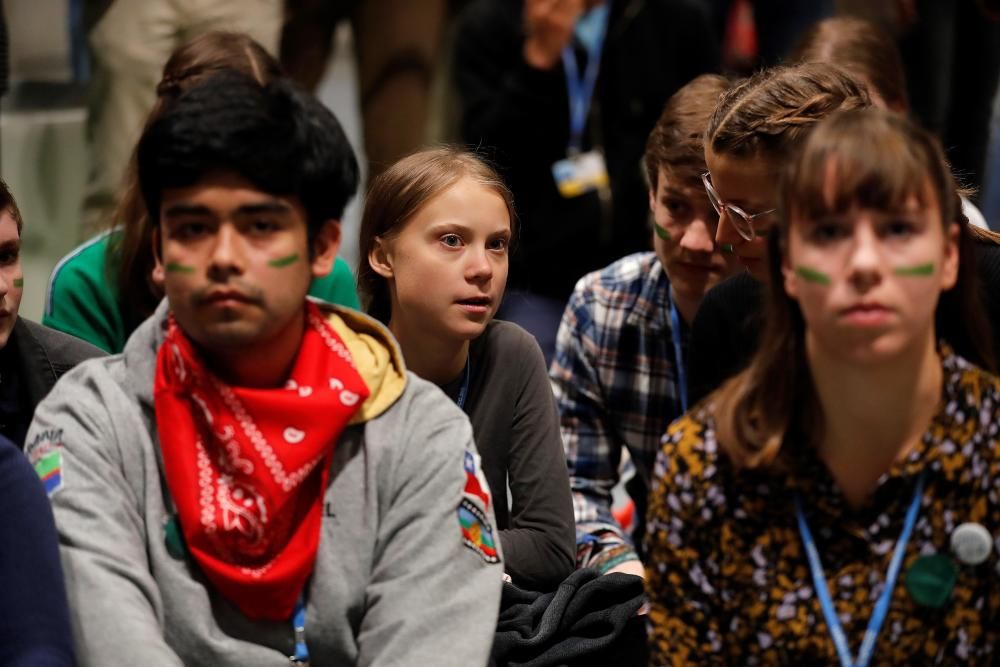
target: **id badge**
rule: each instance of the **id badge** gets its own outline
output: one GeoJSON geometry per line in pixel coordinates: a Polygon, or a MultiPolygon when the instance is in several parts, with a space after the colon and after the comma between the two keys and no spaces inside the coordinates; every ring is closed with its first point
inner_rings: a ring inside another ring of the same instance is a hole
{"type": "Polygon", "coordinates": [[[554,163],[552,167],[552,172],[560,194],[566,198],[571,198],[593,191],[608,188],[609,179],[603,155],[599,151],[593,150],[588,152],[576,154],[554,163]]]}

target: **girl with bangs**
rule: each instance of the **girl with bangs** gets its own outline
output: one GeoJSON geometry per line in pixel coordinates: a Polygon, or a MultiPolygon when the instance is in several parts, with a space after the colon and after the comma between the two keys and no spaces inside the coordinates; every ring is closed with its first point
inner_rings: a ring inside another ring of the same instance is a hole
{"type": "Polygon", "coordinates": [[[760,345],[749,366],[668,430],[657,464],[647,521],[648,583],[654,664],[995,664],[1000,636],[1000,591],[997,586],[1000,521],[1000,381],[992,375],[992,350],[978,299],[972,240],[959,215],[959,195],[937,141],[906,118],[874,108],[836,113],[820,123],[789,162],[780,183],[775,232],[768,237],[769,303],[760,345]]]}

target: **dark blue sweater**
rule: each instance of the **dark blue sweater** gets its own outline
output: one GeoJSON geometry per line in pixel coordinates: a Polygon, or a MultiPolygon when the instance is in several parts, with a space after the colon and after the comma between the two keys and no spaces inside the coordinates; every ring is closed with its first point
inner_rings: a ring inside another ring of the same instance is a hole
{"type": "Polygon", "coordinates": [[[74,665],[73,644],[65,590],[59,555],[57,535],[49,502],[38,477],[25,457],[8,439],[0,437],[0,666],[39,666],[74,665]]]}

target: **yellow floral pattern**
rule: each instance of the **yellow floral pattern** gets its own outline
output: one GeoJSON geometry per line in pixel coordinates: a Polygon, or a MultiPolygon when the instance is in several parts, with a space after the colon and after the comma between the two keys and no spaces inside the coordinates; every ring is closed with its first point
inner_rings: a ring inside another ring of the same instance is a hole
{"type": "Polygon", "coordinates": [[[655,467],[647,517],[647,585],[651,606],[649,617],[652,665],[833,665],[839,662],[816,597],[795,518],[792,491],[800,492],[825,571],[830,592],[852,651],[857,652],[877,599],[921,469],[928,471],[920,513],[905,554],[904,565],[871,662],[878,665],[1000,665],[1000,380],[947,351],[943,351],[944,385],[942,407],[919,446],[881,478],[869,504],[855,511],[846,504],[826,468],[810,450],[794,453],[791,473],[736,470],[718,449],[710,400],[670,425],[655,467]],[[982,523],[993,537],[993,549],[985,564],[961,565],[951,600],[940,609],[922,607],[910,598],[905,585],[906,570],[919,556],[950,552],[950,533],[963,522],[982,523]]]}

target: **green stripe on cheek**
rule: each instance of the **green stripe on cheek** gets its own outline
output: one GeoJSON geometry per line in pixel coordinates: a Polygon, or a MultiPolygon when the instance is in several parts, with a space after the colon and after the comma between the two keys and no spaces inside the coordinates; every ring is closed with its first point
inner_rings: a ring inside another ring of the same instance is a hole
{"type": "Polygon", "coordinates": [[[831,280],[829,276],[817,270],[806,267],[800,266],[795,269],[796,274],[804,280],[814,284],[827,286],[831,284],[831,280]]]}
{"type": "Polygon", "coordinates": [[[298,253],[293,253],[293,254],[280,258],[269,261],[267,265],[277,268],[284,268],[298,261],[299,257],[298,253]]]}
{"type": "Polygon", "coordinates": [[[668,230],[659,225],[654,222],[653,225],[654,231],[660,239],[668,242],[672,240],[672,238],[668,230]]]}
{"type": "Polygon", "coordinates": [[[928,263],[907,267],[899,267],[894,270],[894,273],[899,276],[919,276],[924,277],[934,275],[935,267],[933,263],[928,263]]]}
{"type": "Polygon", "coordinates": [[[13,286],[16,288],[22,288],[24,283],[24,281],[23,277],[21,278],[17,278],[13,280],[13,286]]]}
{"type": "Polygon", "coordinates": [[[184,265],[179,263],[171,262],[172,263],[167,263],[165,267],[167,272],[174,273],[194,273],[194,268],[190,266],[184,265]]]}

